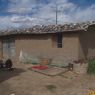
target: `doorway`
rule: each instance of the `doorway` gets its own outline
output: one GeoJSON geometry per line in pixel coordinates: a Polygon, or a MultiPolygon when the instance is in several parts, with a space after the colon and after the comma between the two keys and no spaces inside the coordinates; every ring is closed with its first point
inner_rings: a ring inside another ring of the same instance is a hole
{"type": "Polygon", "coordinates": [[[4,58],[7,59],[5,58],[9,59],[7,58],[13,59],[15,56],[15,39],[9,38],[11,39],[7,39],[3,40],[2,44],[3,42],[3,58],[4,58]]]}

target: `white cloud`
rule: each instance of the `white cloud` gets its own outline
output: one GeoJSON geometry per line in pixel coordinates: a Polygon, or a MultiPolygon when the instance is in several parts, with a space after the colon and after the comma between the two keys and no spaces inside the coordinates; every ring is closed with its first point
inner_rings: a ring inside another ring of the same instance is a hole
{"type": "MultiPolygon", "coordinates": [[[[38,3],[38,0],[9,0],[10,2],[8,7],[6,11],[12,13],[14,13],[10,16],[8,16],[0,17],[0,23],[1,21],[0,27],[3,28],[8,27],[6,28],[15,27],[30,26],[38,24],[43,24],[47,25],[48,24],[55,24],[56,16],[56,11],[55,13],[56,8],[56,4],[57,3],[58,11],[58,24],[62,24],[66,22],[70,23],[71,22],[81,22],[91,20],[95,20],[95,4],[92,5],[84,9],[81,8],[81,6],[79,7],[75,4],[71,2],[70,2],[67,0],[57,0],[57,2],[56,2],[54,1],[56,0],[48,0],[49,2],[48,4],[38,3]],[[30,14],[32,15],[27,15],[30,14]],[[13,14],[15,13],[15,15],[13,14]]],[[[41,1],[43,0],[39,0],[41,1]]]]}
{"type": "MultiPolygon", "coordinates": [[[[32,25],[31,21],[30,24],[28,21],[24,21],[26,22],[24,23],[23,24],[24,18],[22,22],[21,20],[21,23],[17,22],[19,23],[14,23],[12,20],[18,19],[18,21],[20,17],[22,20],[22,15],[21,17],[16,15],[11,15],[13,16],[4,16],[6,17],[0,16],[0,20],[1,24],[0,22],[0,27],[1,31],[3,29],[16,28],[18,28],[23,26],[26,27],[24,26],[29,27],[27,26],[32,25]]],[[[26,19],[24,20],[27,20],[27,18],[25,16],[26,19]]]]}
{"type": "Polygon", "coordinates": [[[76,21],[84,21],[95,20],[95,4],[91,6],[85,9],[80,10],[82,9],[77,10],[76,14],[75,12],[75,17],[76,21]]]}

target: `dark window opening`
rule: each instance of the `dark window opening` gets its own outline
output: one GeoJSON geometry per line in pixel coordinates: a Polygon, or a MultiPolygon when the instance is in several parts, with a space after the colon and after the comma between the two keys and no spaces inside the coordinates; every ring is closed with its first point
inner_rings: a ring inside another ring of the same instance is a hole
{"type": "Polygon", "coordinates": [[[57,46],[58,48],[62,48],[62,33],[60,32],[58,33],[57,34],[57,46]]]}

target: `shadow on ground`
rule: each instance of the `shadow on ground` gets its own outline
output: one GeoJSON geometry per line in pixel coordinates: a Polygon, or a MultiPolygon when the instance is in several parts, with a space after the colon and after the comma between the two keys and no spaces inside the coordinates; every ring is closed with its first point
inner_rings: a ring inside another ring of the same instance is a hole
{"type": "Polygon", "coordinates": [[[7,70],[0,70],[0,83],[7,80],[11,78],[19,75],[24,72],[26,71],[20,68],[15,68],[11,71],[7,70]]]}

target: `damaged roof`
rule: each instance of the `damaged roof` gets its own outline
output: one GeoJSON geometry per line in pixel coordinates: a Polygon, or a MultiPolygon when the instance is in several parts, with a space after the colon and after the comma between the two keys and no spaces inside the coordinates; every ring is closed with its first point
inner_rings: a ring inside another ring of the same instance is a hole
{"type": "Polygon", "coordinates": [[[17,34],[43,34],[50,33],[63,32],[78,31],[87,31],[88,27],[92,25],[95,25],[95,21],[91,21],[93,22],[78,23],[73,23],[61,25],[47,25],[49,26],[41,25],[37,25],[30,27],[32,28],[27,28],[23,29],[25,28],[21,29],[13,29],[9,30],[11,29],[3,31],[0,32],[0,36],[12,35],[17,34]]]}

